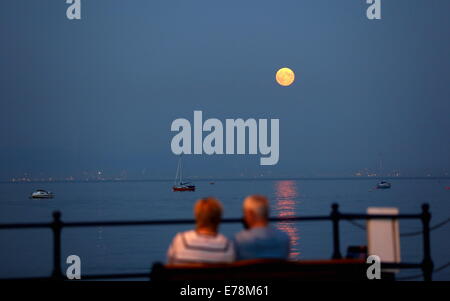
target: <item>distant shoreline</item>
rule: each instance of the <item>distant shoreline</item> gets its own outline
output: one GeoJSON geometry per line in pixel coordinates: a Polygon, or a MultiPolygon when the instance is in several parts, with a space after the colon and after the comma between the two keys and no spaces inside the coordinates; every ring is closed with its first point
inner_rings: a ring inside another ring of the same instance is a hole
{"type": "MultiPolygon", "coordinates": [[[[450,180],[450,176],[425,176],[381,177],[376,176],[370,177],[351,176],[349,177],[259,177],[249,178],[251,177],[243,178],[186,178],[187,181],[204,182],[246,181],[279,181],[283,180],[308,181],[344,180],[450,180]]],[[[106,179],[104,180],[54,180],[50,181],[46,180],[38,181],[0,181],[1,184],[47,183],[103,183],[126,182],[173,182],[173,179],[117,179],[119,180],[111,179],[106,179]]]]}

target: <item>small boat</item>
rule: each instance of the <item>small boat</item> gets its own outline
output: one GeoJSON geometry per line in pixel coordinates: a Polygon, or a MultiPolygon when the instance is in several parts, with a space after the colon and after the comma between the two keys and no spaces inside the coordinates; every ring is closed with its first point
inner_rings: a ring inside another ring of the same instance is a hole
{"type": "Polygon", "coordinates": [[[177,191],[195,191],[196,187],[196,186],[188,182],[183,182],[182,179],[182,166],[181,155],[178,164],[175,180],[174,186],[172,188],[174,192],[177,191]]]}
{"type": "Polygon", "coordinates": [[[173,187],[173,191],[195,191],[196,188],[195,185],[193,185],[189,183],[179,183],[178,185],[174,185],[173,187]]]}
{"type": "Polygon", "coordinates": [[[52,192],[41,189],[38,189],[31,194],[30,198],[39,199],[49,199],[54,197],[54,194],[52,192]]]}
{"type": "MultiPolygon", "coordinates": [[[[391,184],[388,182],[384,180],[382,180],[377,184],[376,189],[389,189],[391,188],[391,184]]],[[[383,170],[382,155],[380,152],[379,157],[380,155],[379,170],[379,174],[381,175],[383,170]]]]}
{"type": "Polygon", "coordinates": [[[376,188],[379,189],[387,189],[391,188],[391,184],[389,182],[385,181],[381,181],[377,184],[376,188]]]}

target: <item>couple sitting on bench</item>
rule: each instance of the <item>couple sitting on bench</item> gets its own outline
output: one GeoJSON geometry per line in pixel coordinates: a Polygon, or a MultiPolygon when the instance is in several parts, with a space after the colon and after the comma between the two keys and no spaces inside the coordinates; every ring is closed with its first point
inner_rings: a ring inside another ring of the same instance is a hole
{"type": "Polygon", "coordinates": [[[221,203],[217,199],[211,198],[207,198],[201,199],[195,204],[194,211],[196,222],[196,229],[176,234],[167,252],[168,262],[170,264],[209,263],[230,263],[237,260],[254,259],[288,259],[290,247],[290,239],[287,234],[270,226],[268,222],[269,210],[269,203],[266,197],[258,195],[253,195],[246,198],[243,203],[243,208],[244,222],[246,229],[241,231],[236,234],[232,241],[217,231],[221,220],[223,210],[221,203]]]}

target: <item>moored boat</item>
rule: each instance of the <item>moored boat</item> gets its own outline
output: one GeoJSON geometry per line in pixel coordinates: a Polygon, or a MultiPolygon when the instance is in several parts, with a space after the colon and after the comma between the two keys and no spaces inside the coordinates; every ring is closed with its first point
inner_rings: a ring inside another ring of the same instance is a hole
{"type": "Polygon", "coordinates": [[[380,181],[377,185],[377,189],[387,189],[391,188],[391,184],[389,182],[385,181],[380,181]]]}
{"type": "Polygon", "coordinates": [[[188,183],[181,183],[178,185],[174,185],[173,187],[173,191],[195,191],[195,185],[191,185],[188,183]]]}
{"type": "Polygon", "coordinates": [[[54,197],[54,194],[52,192],[41,189],[39,189],[35,191],[30,195],[30,198],[39,199],[49,199],[54,197]]]}
{"type": "Polygon", "coordinates": [[[177,169],[174,186],[172,188],[174,192],[177,191],[195,191],[196,187],[196,186],[191,183],[182,181],[182,166],[181,155],[180,157],[177,169]]]}
{"type": "MultiPolygon", "coordinates": [[[[388,182],[384,180],[382,180],[377,184],[376,189],[389,189],[391,188],[391,184],[388,182]]],[[[382,175],[383,173],[383,169],[382,156],[380,152],[379,174],[382,175]]]]}

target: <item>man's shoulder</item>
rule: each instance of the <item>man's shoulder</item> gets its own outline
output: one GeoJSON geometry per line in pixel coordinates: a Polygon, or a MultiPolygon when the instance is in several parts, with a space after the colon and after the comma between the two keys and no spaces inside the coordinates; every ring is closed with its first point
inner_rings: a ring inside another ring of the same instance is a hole
{"type": "Polygon", "coordinates": [[[267,235],[268,227],[260,228],[256,228],[244,229],[235,234],[234,240],[238,243],[252,242],[252,241],[260,239],[266,237],[267,235]]]}
{"type": "Polygon", "coordinates": [[[281,230],[275,227],[271,226],[266,226],[268,227],[261,228],[245,229],[235,234],[234,240],[239,243],[239,242],[251,240],[258,238],[263,239],[270,239],[277,238],[281,240],[284,240],[289,241],[290,239],[288,234],[281,230]]]}
{"type": "Polygon", "coordinates": [[[274,227],[272,227],[272,231],[274,232],[276,236],[283,240],[290,241],[290,237],[289,236],[286,232],[274,227]]]}
{"type": "Polygon", "coordinates": [[[244,241],[250,238],[251,236],[251,231],[248,229],[244,229],[238,232],[234,235],[234,241],[238,243],[241,241],[244,241]]]}
{"type": "Polygon", "coordinates": [[[289,235],[284,231],[275,226],[269,225],[266,229],[266,235],[270,237],[276,237],[282,239],[289,239],[289,235]]]}

